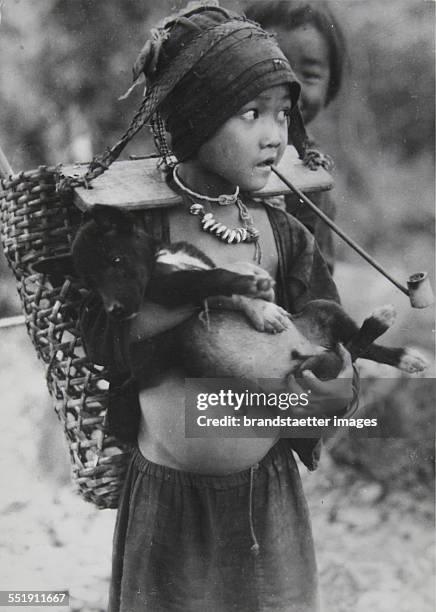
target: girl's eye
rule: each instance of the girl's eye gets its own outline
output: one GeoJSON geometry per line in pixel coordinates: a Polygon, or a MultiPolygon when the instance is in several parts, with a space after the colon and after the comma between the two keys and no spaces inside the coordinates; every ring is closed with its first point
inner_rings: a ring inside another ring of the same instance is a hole
{"type": "Polygon", "coordinates": [[[280,111],[279,112],[277,118],[279,122],[285,122],[289,123],[290,121],[291,108],[287,108],[280,111]]]}
{"type": "Polygon", "coordinates": [[[256,109],[249,109],[247,110],[242,112],[241,115],[242,118],[248,121],[252,121],[258,118],[259,114],[258,110],[256,109]]]}
{"type": "Polygon", "coordinates": [[[313,72],[303,72],[302,74],[303,80],[311,82],[315,82],[320,80],[322,78],[320,74],[313,72]]]}

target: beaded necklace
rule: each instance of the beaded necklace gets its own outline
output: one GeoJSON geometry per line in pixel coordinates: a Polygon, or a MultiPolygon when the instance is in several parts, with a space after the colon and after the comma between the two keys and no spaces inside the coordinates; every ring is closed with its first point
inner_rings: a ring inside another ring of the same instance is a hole
{"type": "Polygon", "coordinates": [[[230,205],[235,204],[238,198],[239,194],[239,186],[236,186],[234,194],[222,194],[215,198],[200,194],[190,190],[187,186],[183,184],[177,173],[177,167],[173,167],[173,178],[178,187],[189,195],[198,199],[211,202],[215,202],[222,206],[230,205]]]}
{"type": "Polygon", "coordinates": [[[200,218],[200,223],[202,230],[215,236],[220,240],[228,244],[237,244],[241,242],[253,242],[255,246],[254,260],[260,263],[261,259],[260,234],[259,230],[255,227],[253,219],[246,206],[241,200],[239,196],[239,187],[237,186],[234,194],[228,195],[223,194],[215,198],[196,193],[182,183],[177,173],[177,169],[173,168],[173,179],[180,189],[185,192],[193,203],[189,208],[189,213],[200,218]],[[215,202],[221,205],[235,204],[238,209],[240,218],[244,226],[229,228],[227,225],[216,220],[212,212],[206,212],[204,205],[195,201],[195,199],[211,202],[215,202]]]}

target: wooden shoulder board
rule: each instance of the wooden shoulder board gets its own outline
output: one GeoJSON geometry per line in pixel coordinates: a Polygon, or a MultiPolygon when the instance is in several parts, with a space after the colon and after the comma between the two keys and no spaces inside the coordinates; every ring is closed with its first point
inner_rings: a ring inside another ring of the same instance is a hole
{"type": "MultiPolygon", "coordinates": [[[[75,189],[75,203],[81,210],[86,211],[97,205],[107,205],[130,210],[173,206],[181,203],[181,198],[169,188],[165,181],[163,171],[157,168],[157,158],[131,160],[113,163],[109,170],[92,182],[90,190],[81,187],[75,189]]],[[[278,168],[292,183],[302,191],[307,193],[327,190],[332,188],[333,184],[332,176],[322,167],[314,171],[305,167],[292,146],[288,146],[278,168]]],[[[289,189],[284,185],[276,175],[272,173],[267,184],[261,191],[255,193],[256,197],[264,198],[290,193],[289,189]]],[[[78,177],[86,172],[87,165],[83,164],[72,166],[66,166],[61,169],[65,175],[78,177]]]]}

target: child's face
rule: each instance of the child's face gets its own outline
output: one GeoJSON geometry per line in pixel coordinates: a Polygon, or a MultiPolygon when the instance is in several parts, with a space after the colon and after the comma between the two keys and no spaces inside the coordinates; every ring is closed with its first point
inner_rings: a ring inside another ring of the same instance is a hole
{"type": "Polygon", "coordinates": [[[329,50],[326,40],[316,27],[310,24],[306,24],[289,30],[284,27],[276,27],[270,29],[276,33],[278,43],[291,65],[302,87],[300,102],[303,119],[306,124],[315,118],[325,105],[330,78],[330,65],[329,50]]]}
{"type": "Polygon", "coordinates": [[[232,117],[223,124],[210,140],[202,145],[193,160],[198,170],[228,182],[232,186],[238,185],[242,191],[256,191],[264,187],[271,173],[271,165],[278,163],[284,152],[287,142],[288,121],[291,105],[288,85],[280,85],[265,90],[254,99],[245,105],[232,117]]]}

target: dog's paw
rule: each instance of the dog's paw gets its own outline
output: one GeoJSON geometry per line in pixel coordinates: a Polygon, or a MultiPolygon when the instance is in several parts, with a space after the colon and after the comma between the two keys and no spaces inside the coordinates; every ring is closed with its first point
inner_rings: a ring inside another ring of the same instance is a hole
{"type": "Polygon", "coordinates": [[[257,298],[266,299],[271,302],[274,298],[274,292],[268,279],[260,279],[253,275],[243,275],[241,274],[226,283],[226,295],[236,295],[245,296],[248,298],[257,298]]]}
{"type": "Polygon", "coordinates": [[[226,287],[225,287],[227,295],[250,295],[256,290],[257,284],[257,280],[253,274],[239,274],[239,273],[226,280],[226,287]]]}
{"type": "Polygon", "coordinates": [[[275,296],[274,290],[275,282],[269,273],[254,263],[248,262],[235,262],[232,264],[226,265],[226,270],[240,274],[245,279],[247,279],[244,283],[243,287],[240,287],[241,290],[235,291],[235,293],[274,302],[275,296]]]}
{"type": "Polygon", "coordinates": [[[373,311],[370,318],[375,320],[383,327],[387,330],[389,328],[394,324],[396,317],[396,311],[393,305],[389,304],[381,307],[373,311]]]}
{"type": "Polygon", "coordinates": [[[276,304],[262,299],[252,299],[245,301],[243,309],[245,314],[255,329],[261,332],[272,333],[279,333],[291,326],[288,313],[282,308],[276,304]]]}
{"type": "Polygon", "coordinates": [[[409,374],[413,374],[423,372],[429,365],[426,359],[417,351],[406,347],[397,367],[401,370],[409,374]]]}
{"type": "Polygon", "coordinates": [[[254,291],[251,295],[252,297],[270,302],[274,302],[275,298],[275,294],[274,290],[275,282],[269,274],[269,273],[255,265],[253,271],[255,279],[256,287],[254,291]]]}

